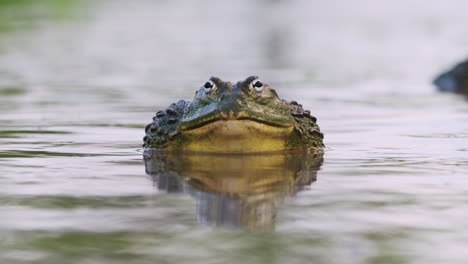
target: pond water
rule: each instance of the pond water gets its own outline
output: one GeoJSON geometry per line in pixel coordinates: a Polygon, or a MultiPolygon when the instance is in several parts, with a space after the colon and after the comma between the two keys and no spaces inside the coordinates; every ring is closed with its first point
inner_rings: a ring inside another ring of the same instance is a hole
{"type": "Polygon", "coordinates": [[[467,263],[468,225],[468,102],[465,96],[437,92],[431,84],[433,76],[466,56],[468,41],[468,2],[459,0],[431,2],[419,0],[380,2],[365,0],[347,1],[290,1],[274,0],[221,2],[212,0],[196,1],[59,1],[7,0],[0,3],[0,189],[0,263],[413,263],[467,263]],[[195,91],[212,75],[235,82],[254,74],[277,90],[281,98],[298,100],[317,117],[327,146],[323,155],[261,155],[241,157],[201,156],[144,157],[141,147],[144,128],[156,111],[180,99],[191,99],[195,91]]]}

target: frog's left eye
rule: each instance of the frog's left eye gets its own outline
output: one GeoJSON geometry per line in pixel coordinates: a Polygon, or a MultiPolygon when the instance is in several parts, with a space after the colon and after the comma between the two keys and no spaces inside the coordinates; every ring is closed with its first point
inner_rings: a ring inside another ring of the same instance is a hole
{"type": "Polygon", "coordinates": [[[264,87],[264,85],[259,79],[255,79],[257,80],[252,81],[250,85],[252,89],[253,89],[258,93],[262,92],[264,87]]]}
{"type": "Polygon", "coordinates": [[[204,90],[206,93],[210,93],[212,91],[216,89],[216,84],[211,80],[207,81],[204,85],[204,90]]]}

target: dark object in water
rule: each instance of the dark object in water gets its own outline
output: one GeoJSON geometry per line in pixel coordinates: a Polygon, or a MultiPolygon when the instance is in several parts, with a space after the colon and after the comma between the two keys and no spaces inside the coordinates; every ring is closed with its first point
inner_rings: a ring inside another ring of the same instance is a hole
{"type": "Polygon", "coordinates": [[[450,70],[438,76],[432,83],[437,86],[440,91],[447,92],[463,93],[468,94],[468,60],[465,60],[454,67],[450,70]]]}

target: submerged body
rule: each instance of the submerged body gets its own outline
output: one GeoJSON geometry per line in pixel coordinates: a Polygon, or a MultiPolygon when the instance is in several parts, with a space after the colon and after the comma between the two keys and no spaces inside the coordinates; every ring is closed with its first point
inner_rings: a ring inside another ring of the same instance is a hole
{"type": "Polygon", "coordinates": [[[190,102],[182,100],[169,106],[166,110],[157,112],[152,122],[146,126],[146,133],[143,146],[148,149],[160,149],[203,152],[230,153],[244,153],[302,149],[323,149],[323,135],[320,131],[315,118],[297,102],[281,100],[273,89],[262,83],[256,76],[252,76],[235,84],[213,77],[203,86],[197,90],[194,100],[190,102]]]}

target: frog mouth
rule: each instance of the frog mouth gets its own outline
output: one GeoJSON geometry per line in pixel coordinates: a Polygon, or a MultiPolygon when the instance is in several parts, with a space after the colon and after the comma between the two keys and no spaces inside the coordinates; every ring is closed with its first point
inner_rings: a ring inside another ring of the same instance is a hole
{"type": "Polygon", "coordinates": [[[249,115],[243,112],[237,114],[230,112],[229,114],[225,114],[221,113],[213,115],[206,117],[199,118],[192,120],[182,121],[179,128],[181,132],[193,130],[198,129],[216,122],[225,122],[244,121],[248,121],[266,126],[280,128],[291,128],[294,124],[288,120],[278,119],[269,119],[263,118],[259,116],[255,116],[249,115]]]}
{"type": "Polygon", "coordinates": [[[247,119],[218,119],[207,122],[198,124],[198,126],[192,126],[189,130],[181,131],[185,140],[183,149],[191,151],[213,152],[220,153],[238,153],[275,151],[287,149],[287,139],[293,132],[295,126],[277,126],[255,120],[247,119]]]}
{"type": "Polygon", "coordinates": [[[293,126],[290,124],[286,124],[278,122],[272,122],[272,121],[255,118],[245,117],[242,117],[238,118],[214,118],[191,124],[186,124],[182,123],[181,126],[181,130],[183,131],[194,130],[208,125],[217,122],[225,122],[246,121],[252,122],[268,126],[280,128],[287,128],[293,126]]]}

